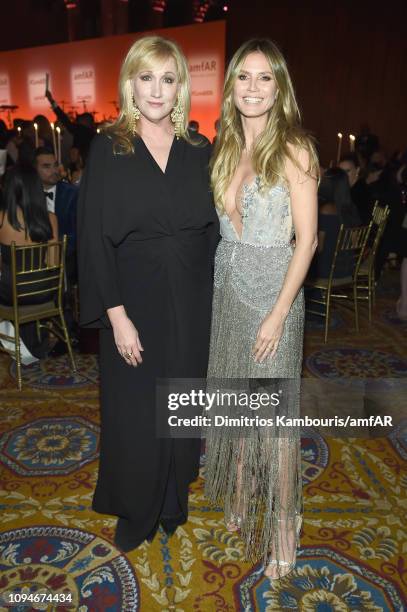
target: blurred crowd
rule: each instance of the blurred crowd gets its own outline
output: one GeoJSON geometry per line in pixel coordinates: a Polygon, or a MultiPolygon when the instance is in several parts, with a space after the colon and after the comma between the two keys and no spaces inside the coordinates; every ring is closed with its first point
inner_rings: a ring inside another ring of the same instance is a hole
{"type": "MultiPolygon", "coordinates": [[[[76,255],[76,213],[79,187],[92,139],[99,130],[91,113],[85,112],[75,117],[69,116],[57,103],[49,90],[46,95],[56,118],[53,124],[43,115],[38,115],[31,120],[16,119],[12,129],[8,129],[4,121],[0,120],[0,251],[1,257],[0,302],[7,302],[6,296],[10,294],[8,260],[8,249],[12,241],[19,245],[48,241],[67,234],[68,244],[66,262],[67,285],[66,314],[74,344],[77,334],[69,300],[70,290],[77,284],[76,255]]],[[[350,227],[369,224],[375,203],[390,207],[390,214],[376,260],[376,281],[385,267],[400,268],[401,287],[400,296],[396,306],[398,317],[407,321],[407,151],[398,151],[389,156],[382,148],[378,137],[365,126],[356,138],[354,151],[342,156],[338,163],[325,167],[321,166],[321,178],[318,191],[319,209],[318,249],[310,270],[310,277],[328,278],[340,226],[350,227]]],[[[27,327],[22,335],[33,354],[43,358],[51,350],[47,338],[39,344],[35,333],[27,327]]],[[[202,139],[197,121],[191,120],[188,133],[192,139],[202,139]]],[[[55,355],[66,350],[63,342],[51,348],[55,355]]],[[[349,271],[338,268],[335,274],[346,276],[349,271]]]]}
{"type": "MultiPolygon", "coordinates": [[[[319,210],[319,242],[318,249],[311,268],[310,275],[315,277],[326,278],[329,273],[340,225],[351,227],[369,224],[375,203],[382,207],[389,206],[390,211],[388,221],[381,240],[375,262],[375,276],[378,281],[385,267],[400,268],[400,296],[396,306],[398,316],[403,320],[407,319],[407,159],[407,150],[394,152],[390,157],[381,146],[378,137],[370,132],[368,126],[364,126],[355,143],[355,150],[342,156],[338,163],[326,168],[321,165],[321,179],[318,190],[319,210]]],[[[339,269],[336,274],[346,276],[349,271],[339,269]]]]}
{"type": "MultiPolygon", "coordinates": [[[[77,281],[76,233],[76,220],[79,186],[92,139],[97,131],[92,114],[84,113],[74,118],[65,113],[48,90],[47,97],[55,114],[55,123],[51,123],[44,115],[37,115],[31,120],[15,119],[12,129],[8,129],[4,122],[0,119],[0,252],[1,258],[0,303],[11,305],[10,243],[14,242],[19,246],[51,241],[67,235],[67,248],[65,262],[66,281],[65,286],[65,314],[73,344],[78,341],[78,332],[73,313],[73,297],[77,281]]],[[[22,339],[33,355],[40,358],[49,354],[58,355],[67,350],[64,342],[50,343],[47,336],[39,340],[34,325],[26,324],[20,330],[22,339]]]]}

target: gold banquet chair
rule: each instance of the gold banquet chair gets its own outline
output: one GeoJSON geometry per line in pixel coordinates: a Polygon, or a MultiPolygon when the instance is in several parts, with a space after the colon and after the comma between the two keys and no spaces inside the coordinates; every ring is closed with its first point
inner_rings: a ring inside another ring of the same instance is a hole
{"type": "Polygon", "coordinates": [[[375,278],[375,263],[379,245],[383,235],[386,226],[390,211],[389,206],[381,207],[376,201],[372,214],[372,225],[373,241],[369,252],[367,256],[362,262],[358,271],[357,282],[358,300],[368,300],[368,318],[370,323],[372,318],[372,308],[375,303],[375,291],[376,287],[375,278]],[[362,295],[358,294],[362,291],[362,295]]]}
{"type": "Polygon", "coordinates": [[[13,242],[11,246],[11,262],[12,306],[0,305],[0,319],[10,321],[15,325],[15,337],[0,333],[0,339],[14,343],[15,350],[11,351],[0,346],[0,350],[10,353],[15,357],[16,363],[18,387],[21,391],[22,385],[20,344],[20,325],[30,322],[36,322],[38,338],[40,339],[40,328],[46,328],[66,343],[73,372],[77,370],[71,344],[63,312],[64,267],[67,239],[64,235],[63,240],[33,245],[18,246],[13,242]],[[21,304],[21,299],[45,294],[50,299],[43,303],[29,305],[21,304]]]}
{"type": "Polygon", "coordinates": [[[356,331],[359,331],[358,307],[357,278],[359,270],[369,235],[372,225],[371,221],[369,225],[350,228],[345,228],[343,224],[340,226],[333,258],[328,278],[307,279],[304,284],[310,288],[321,290],[321,298],[307,298],[307,303],[311,302],[321,304],[324,306],[323,312],[314,310],[307,305],[307,312],[325,317],[325,321],[324,342],[326,343],[328,338],[329,324],[332,302],[335,299],[353,299],[356,331]],[[349,267],[352,273],[348,276],[335,278],[335,272],[341,259],[349,258],[349,267]],[[348,290],[344,293],[340,293],[334,292],[341,288],[348,290]]]}

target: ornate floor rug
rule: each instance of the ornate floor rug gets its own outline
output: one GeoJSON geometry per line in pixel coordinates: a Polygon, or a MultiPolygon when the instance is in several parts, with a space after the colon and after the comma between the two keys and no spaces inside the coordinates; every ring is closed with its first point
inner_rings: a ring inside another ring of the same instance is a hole
{"type": "MultiPolygon", "coordinates": [[[[78,355],[79,374],[71,375],[65,356],[23,368],[23,392],[16,390],[14,364],[4,353],[0,357],[0,480],[1,531],[0,538],[0,610],[61,610],[117,612],[129,611],[162,612],[296,611],[313,612],[381,612],[405,610],[407,586],[407,419],[399,409],[396,428],[387,433],[351,438],[327,437],[312,429],[303,431],[302,452],[305,514],[301,542],[295,572],[272,584],[264,577],[261,566],[244,563],[239,535],[226,531],[221,508],[209,507],[204,497],[202,476],[191,487],[189,521],[169,539],[161,530],[152,544],[145,543],[130,554],[123,554],[113,546],[114,518],[93,513],[90,506],[97,470],[99,422],[98,411],[98,364],[95,355],[78,355]]],[[[340,382],[346,377],[364,376],[378,379],[401,380],[407,376],[406,326],[397,319],[389,296],[380,297],[370,326],[363,312],[360,334],[356,334],[351,311],[339,309],[333,318],[328,344],[323,343],[320,321],[308,320],[306,330],[304,377],[340,382]]]]}

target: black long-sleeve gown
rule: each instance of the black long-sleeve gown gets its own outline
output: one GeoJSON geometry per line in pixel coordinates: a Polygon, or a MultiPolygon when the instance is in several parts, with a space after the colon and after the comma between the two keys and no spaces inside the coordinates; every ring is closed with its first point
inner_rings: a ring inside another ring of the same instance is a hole
{"type": "Polygon", "coordinates": [[[94,511],[120,516],[126,542],[122,547],[130,549],[139,545],[155,527],[162,511],[170,474],[175,481],[178,500],[186,519],[187,515],[188,485],[197,477],[199,461],[199,440],[158,438],[156,433],[155,398],[156,378],[206,376],[212,295],[212,263],[219,232],[217,217],[209,190],[208,167],[209,147],[196,147],[181,139],[173,142],[164,174],[140,138],[135,139],[135,154],[114,156],[111,138],[100,134],[93,141],[81,187],[78,216],[78,237],[80,316],[82,325],[100,328],[101,424],[101,448],[98,480],[93,501],[94,511]],[[136,368],[127,365],[117,351],[106,309],[122,304],[138,331],[143,348],[143,363],[136,368]]]}

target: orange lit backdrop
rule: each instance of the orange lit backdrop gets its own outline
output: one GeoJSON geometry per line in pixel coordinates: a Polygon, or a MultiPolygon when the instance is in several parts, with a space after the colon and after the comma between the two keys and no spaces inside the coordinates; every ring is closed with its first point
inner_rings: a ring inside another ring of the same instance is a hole
{"type": "MultiPolygon", "coordinates": [[[[45,74],[49,74],[49,87],[58,103],[64,106],[66,112],[93,112],[97,122],[116,116],[116,107],[118,99],[117,85],[120,66],[127,51],[133,42],[147,33],[131,34],[39,47],[0,53],[0,105],[18,105],[18,109],[12,114],[11,119],[16,117],[30,119],[37,114],[45,114],[51,121],[55,117],[45,97],[45,74]]],[[[161,30],[154,32],[177,41],[186,55],[190,67],[192,90],[192,105],[190,118],[199,121],[201,132],[212,138],[214,134],[214,123],[219,114],[224,72],[225,42],[225,22],[215,22],[161,30]]],[[[6,111],[0,117],[7,121],[10,117],[6,111]]]]}

